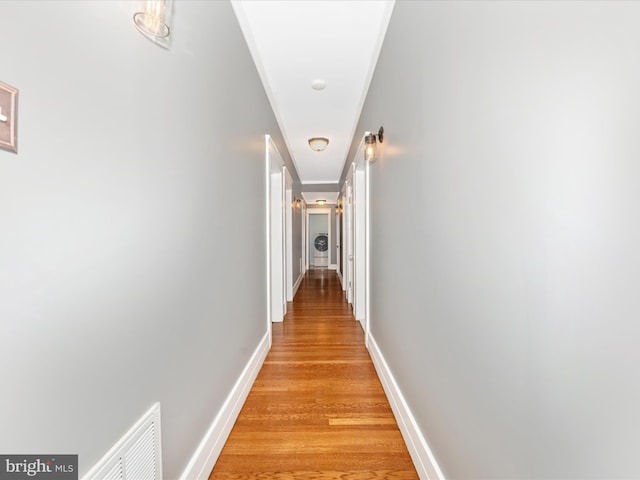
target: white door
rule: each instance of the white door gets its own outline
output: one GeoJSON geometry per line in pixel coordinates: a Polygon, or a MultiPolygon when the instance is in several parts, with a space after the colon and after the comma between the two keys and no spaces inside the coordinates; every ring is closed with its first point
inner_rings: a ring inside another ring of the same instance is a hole
{"type": "Polygon", "coordinates": [[[353,307],[356,320],[360,321],[364,331],[365,327],[365,311],[366,295],[365,291],[366,283],[366,261],[365,238],[366,198],[365,167],[364,161],[356,166],[353,177],[354,181],[353,186],[354,242],[354,276],[353,280],[354,288],[354,298],[353,307]]]}
{"type": "Polygon", "coordinates": [[[346,295],[349,280],[348,265],[348,228],[347,215],[348,197],[347,193],[348,179],[343,186],[341,201],[342,208],[341,221],[341,235],[342,239],[341,244],[341,253],[340,251],[342,262],[341,268],[342,280],[342,288],[346,295]]]}
{"type": "Polygon", "coordinates": [[[353,304],[353,295],[354,259],[354,233],[353,210],[352,188],[350,183],[346,185],[346,195],[347,193],[345,211],[346,233],[346,275],[346,285],[347,301],[351,304],[353,304]]]}
{"type": "MultiPolygon", "coordinates": [[[[294,283],[293,274],[293,248],[292,244],[293,240],[293,230],[292,226],[293,220],[293,192],[292,190],[293,182],[291,177],[285,166],[284,172],[285,174],[285,198],[284,202],[285,218],[285,249],[286,279],[285,283],[286,295],[286,301],[293,301],[293,287],[294,283]]],[[[285,314],[286,312],[286,302],[285,304],[285,314]]]]}
{"type": "Polygon", "coordinates": [[[307,210],[306,205],[303,201],[302,214],[302,230],[301,234],[302,238],[302,252],[303,254],[301,260],[301,271],[304,275],[309,268],[308,261],[308,252],[307,229],[307,210]]]}
{"type": "Polygon", "coordinates": [[[346,249],[344,257],[346,261],[345,276],[347,299],[353,306],[354,317],[360,322],[365,333],[365,341],[368,346],[369,332],[369,307],[370,277],[369,266],[370,262],[369,231],[369,207],[370,203],[369,180],[369,165],[364,159],[363,150],[365,146],[361,143],[353,162],[345,184],[345,202],[344,206],[345,216],[344,220],[346,249]]]}
{"type": "Polygon", "coordinates": [[[286,308],[286,301],[285,278],[286,274],[285,257],[285,230],[284,207],[285,186],[283,160],[270,136],[266,135],[267,209],[267,256],[268,322],[279,322],[283,321],[286,308]]]}
{"type": "Polygon", "coordinates": [[[341,216],[339,204],[336,207],[335,230],[336,256],[336,271],[342,284],[342,265],[341,267],[342,259],[342,253],[341,249],[342,239],[342,235],[341,216]]]}

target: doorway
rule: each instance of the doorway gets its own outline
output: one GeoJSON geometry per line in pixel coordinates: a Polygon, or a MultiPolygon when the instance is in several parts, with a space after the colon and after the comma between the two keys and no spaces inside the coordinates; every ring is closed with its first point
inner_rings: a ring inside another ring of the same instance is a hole
{"type": "Polygon", "coordinates": [[[370,195],[369,186],[369,164],[364,159],[364,142],[361,142],[345,181],[342,197],[344,212],[343,222],[344,238],[343,258],[344,264],[344,286],[348,300],[352,305],[355,318],[360,322],[365,333],[365,342],[368,346],[369,334],[370,274],[369,267],[370,263],[369,214],[370,195]]]}
{"type": "Polygon", "coordinates": [[[344,238],[342,224],[342,200],[340,197],[336,206],[335,224],[336,252],[336,271],[338,275],[343,290],[344,290],[343,273],[343,263],[342,246],[344,242],[344,238]]]}
{"type": "Polygon", "coordinates": [[[324,267],[328,267],[329,263],[329,256],[328,219],[328,214],[315,214],[313,213],[309,215],[309,261],[312,268],[324,267]]]}
{"type": "Polygon", "coordinates": [[[309,268],[331,268],[334,255],[331,221],[332,208],[312,208],[314,209],[307,209],[306,219],[306,253],[305,258],[309,268]]]}
{"type": "Polygon", "coordinates": [[[269,337],[271,340],[271,322],[283,322],[286,309],[286,275],[285,208],[285,183],[286,173],[283,160],[270,136],[266,134],[265,139],[266,200],[267,285],[267,317],[269,337]]]}
{"type": "Polygon", "coordinates": [[[285,313],[286,315],[286,302],[293,301],[294,292],[293,263],[293,190],[293,181],[286,167],[284,169],[285,179],[285,198],[284,202],[285,220],[284,230],[285,236],[285,255],[286,275],[286,292],[285,313]]]}

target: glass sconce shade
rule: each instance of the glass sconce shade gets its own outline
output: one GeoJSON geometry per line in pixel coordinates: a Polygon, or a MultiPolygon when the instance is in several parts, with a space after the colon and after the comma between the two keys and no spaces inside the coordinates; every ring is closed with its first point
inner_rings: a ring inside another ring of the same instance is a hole
{"type": "Polygon", "coordinates": [[[376,156],[377,144],[377,139],[375,134],[368,134],[365,138],[365,147],[364,152],[365,160],[370,161],[374,160],[376,156]]]}
{"type": "Polygon", "coordinates": [[[364,156],[366,161],[372,161],[376,159],[377,153],[377,142],[382,143],[384,136],[384,128],[380,127],[377,135],[367,131],[364,140],[364,156]]]}
{"type": "Polygon", "coordinates": [[[133,17],[136,28],[146,37],[155,43],[165,48],[169,48],[169,37],[171,33],[170,23],[172,14],[173,0],[138,0],[133,17]]]}

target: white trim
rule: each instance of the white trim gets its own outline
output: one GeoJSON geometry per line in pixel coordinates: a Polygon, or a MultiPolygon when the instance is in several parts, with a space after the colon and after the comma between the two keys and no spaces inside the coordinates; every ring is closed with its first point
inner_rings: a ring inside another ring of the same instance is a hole
{"type": "Polygon", "coordinates": [[[393,412],[412,459],[417,472],[421,480],[446,480],[436,461],[431,450],[406,402],[406,401],[373,336],[369,334],[367,345],[374,365],[390,403],[393,412]]]}
{"type": "MultiPolygon", "coordinates": [[[[285,193],[284,208],[285,212],[284,216],[285,220],[284,226],[285,254],[286,276],[285,274],[286,282],[285,288],[286,296],[286,301],[292,301],[293,299],[293,248],[292,244],[293,236],[292,228],[293,216],[293,201],[292,180],[288,171],[285,166],[284,170],[285,176],[285,193]]],[[[286,308],[286,302],[285,303],[285,310],[286,308]]]]}
{"type": "Polygon", "coordinates": [[[267,167],[267,215],[266,219],[267,225],[266,229],[268,250],[267,255],[267,268],[268,276],[267,280],[268,310],[268,322],[283,322],[287,307],[286,294],[285,235],[284,200],[285,196],[285,175],[286,171],[281,155],[269,134],[265,135],[266,151],[265,155],[267,167]]]}
{"type": "MultiPolygon", "coordinates": [[[[373,76],[386,34],[387,30],[393,11],[395,4],[395,0],[391,0],[385,3],[385,12],[383,13],[382,20],[375,46],[373,50],[373,55],[372,60],[369,65],[369,70],[366,75],[364,84],[357,108],[357,114],[354,120],[354,122],[346,138],[354,138],[356,135],[356,131],[361,118],[365,102],[373,76]]],[[[348,170],[351,170],[351,165],[349,165],[348,170]]],[[[363,154],[361,154],[359,158],[363,158],[363,154]]]]}
{"type": "Polygon", "coordinates": [[[269,336],[267,332],[260,342],[215,418],[190,461],[180,477],[180,480],[208,480],[212,470],[229,435],[264,361],[269,350],[269,336]]]}
{"type": "Polygon", "coordinates": [[[269,154],[269,146],[270,136],[265,134],[265,149],[264,153],[265,157],[265,209],[266,257],[265,255],[266,263],[266,307],[267,311],[266,313],[267,329],[269,337],[269,345],[271,345],[272,326],[271,317],[271,224],[270,220],[271,208],[271,189],[270,170],[271,168],[269,154]]]}
{"type": "MultiPolygon", "coordinates": [[[[231,0],[231,4],[246,41],[255,65],[260,77],[270,104],[288,151],[290,152],[295,151],[290,147],[296,143],[292,143],[288,137],[284,122],[280,115],[280,110],[277,106],[271,84],[269,83],[266,69],[262,62],[257,42],[253,36],[251,26],[241,0],[231,0]]],[[[299,177],[301,171],[296,161],[295,156],[290,156],[293,166],[299,177]]]]}
{"type": "Polygon", "coordinates": [[[330,264],[328,268],[330,269],[328,270],[337,270],[337,264],[330,264]]]}
{"type": "Polygon", "coordinates": [[[295,296],[299,288],[304,277],[304,272],[301,272],[293,288],[293,296],[295,299],[295,296]]]}
{"type": "MultiPolygon", "coordinates": [[[[310,208],[306,209],[306,256],[308,268],[312,266],[309,260],[310,254],[311,254],[309,246],[310,242],[309,229],[309,216],[316,214],[318,215],[325,214],[327,215],[327,224],[328,242],[330,247],[332,243],[332,234],[331,217],[333,209],[329,207],[323,207],[319,208],[310,208]]],[[[327,261],[329,262],[331,258],[331,248],[329,248],[327,261]]]]}
{"type": "Polygon", "coordinates": [[[339,192],[336,208],[335,217],[335,236],[336,256],[336,271],[340,278],[341,274],[340,269],[340,265],[342,250],[341,227],[341,222],[339,210],[340,194],[339,192]]]}
{"type": "Polygon", "coordinates": [[[366,285],[367,281],[366,262],[366,220],[367,214],[366,193],[366,174],[367,176],[366,164],[362,154],[360,162],[354,162],[353,167],[352,187],[353,189],[353,225],[354,229],[353,242],[353,311],[355,319],[361,323],[363,331],[367,332],[365,319],[366,315],[366,285]]]}
{"type": "Polygon", "coordinates": [[[303,241],[302,250],[303,262],[302,270],[301,274],[305,274],[309,268],[308,261],[308,249],[307,230],[307,226],[308,220],[306,215],[307,209],[306,203],[303,199],[302,204],[301,220],[302,226],[302,243],[303,241]]]}
{"type": "Polygon", "coordinates": [[[365,304],[365,346],[368,346],[368,341],[370,337],[370,314],[371,294],[370,290],[371,282],[370,234],[370,220],[371,222],[370,207],[371,205],[370,200],[371,196],[370,191],[370,164],[368,161],[365,167],[365,181],[366,197],[365,202],[366,206],[365,221],[365,304]]]}
{"type": "Polygon", "coordinates": [[[349,251],[349,235],[347,218],[348,216],[348,200],[347,191],[350,179],[347,179],[343,185],[341,194],[342,204],[342,208],[341,221],[342,219],[341,232],[342,238],[340,255],[342,255],[342,266],[340,274],[342,289],[345,293],[345,298],[348,298],[347,284],[349,277],[348,255],[349,251]]]}
{"type": "Polygon", "coordinates": [[[353,214],[353,200],[352,173],[352,169],[349,169],[348,179],[345,183],[346,190],[345,212],[345,234],[346,248],[342,247],[345,253],[345,261],[344,266],[346,282],[345,283],[346,296],[348,303],[353,306],[354,274],[354,264],[353,260],[354,250],[354,243],[353,239],[354,235],[353,214]]]}

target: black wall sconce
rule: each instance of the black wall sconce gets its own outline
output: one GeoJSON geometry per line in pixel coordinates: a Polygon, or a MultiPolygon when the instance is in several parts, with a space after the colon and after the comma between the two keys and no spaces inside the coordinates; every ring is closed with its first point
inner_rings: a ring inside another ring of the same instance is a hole
{"type": "Polygon", "coordinates": [[[384,128],[381,126],[377,134],[372,133],[368,133],[365,137],[365,143],[364,156],[366,161],[372,161],[376,159],[377,153],[377,142],[382,143],[384,135],[384,128]]]}

